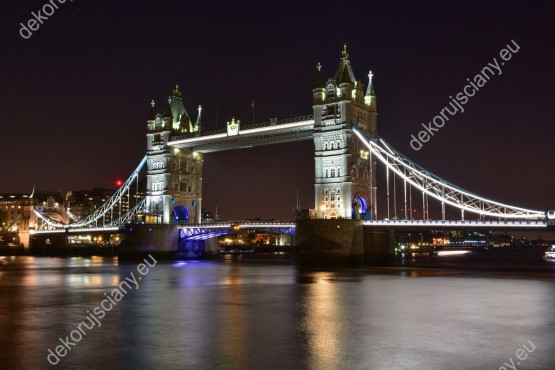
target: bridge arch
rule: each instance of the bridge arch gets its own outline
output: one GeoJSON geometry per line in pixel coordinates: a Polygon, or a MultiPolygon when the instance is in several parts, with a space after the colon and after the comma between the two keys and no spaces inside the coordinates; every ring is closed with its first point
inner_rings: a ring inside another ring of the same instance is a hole
{"type": "Polygon", "coordinates": [[[172,209],[173,215],[173,219],[174,223],[186,223],[189,221],[190,213],[187,207],[181,206],[176,206],[172,209]]]}
{"type": "Polygon", "coordinates": [[[366,219],[368,207],[368,201],[365,195],[358,194],[353,198],[352,217],[354,219],[366,219]]]}

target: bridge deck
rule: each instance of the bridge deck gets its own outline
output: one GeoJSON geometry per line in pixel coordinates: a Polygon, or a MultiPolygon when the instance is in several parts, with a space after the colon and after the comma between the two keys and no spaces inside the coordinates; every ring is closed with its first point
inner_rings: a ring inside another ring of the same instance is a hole
{"type": "Polygon", "coordinates": [[[29,232],[33,235],[42,235],[68,233],[74,234],[87,233],[116,232],[123,231],[123,227],[91,227],[89,228],[86,227],[82,228],[69,228],[61,229],[39,230],[32,230],[29,232]]]}
{"type": "Polygon", "coordinates": [[[279,143],[302,140],[309,140],[313,139],[313,135],[314,121],[311,115],[297,117],[242,126],[237,135],[229,136],[226,129],[222,129],[203,133],[172,137],[168,144],[169,146],[177,148],[191,148],[196,152],[204,153],[243,148],[279,143]]]}
{"type": "MultiPolygon", "coordinates": [[[[386,228],[403,229],[411,228],[416,229],[457,229],[461,228],[468,229],[514,230],[545,230],[554,226],[549,226],[547,221],[537,220],[483,221],[479,220],[372,220],[363,222],[364,226],[382,227],[386,228]]],[[[234,222],[222,222],[207,224],[194,224],[176,225],[177,228],[184,230],[186,235],[192,234],[197,232],[206,233],[219,229],[273,229],[278,230],[291,229],[295,229],[296,225],[294,222],[266,222],[236,221],[234,222]]],[[[32,230],[30,234],[42,234],[40,235],[67,233],[75,234],[82,233],[94,233],[123,231],[123,229],[118,227],[93,227],[89,228],[76,228],[49,230],[32,230]]]]}

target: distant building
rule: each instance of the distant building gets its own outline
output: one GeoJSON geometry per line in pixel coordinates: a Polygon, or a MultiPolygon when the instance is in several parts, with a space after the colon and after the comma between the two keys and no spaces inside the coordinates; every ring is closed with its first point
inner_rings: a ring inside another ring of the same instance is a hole
{"type": "Polygon", "coordinates": [[[8,193],[0,194],[0,209],[6,212],[8,216],[7,221],[3,221],[2,228],[14,233],[18,238],[17,242],[20,242],[27,246],[29,242],[29,230],[36,227],[36,219],[33,213],[33,208],[36,207],[44,214],[53,219],[62,222],[67,222],[67,217],[63,198],[59,192],[33,190],[30,194],[22,193],[8,193]]]}
{"type": "MultiPolygon", "coordinates": [[[[74,221],[82,218],[88,215],[103,204],[114,194],[117,189],[99,188],[95,188],[91,190],[69,191],[66,195],[66,205],[70,218],[74,221]]],[[[124,195],[121,199],[119,203],[108,212],[99,220],[99,224],[107,224],[125,214],[139,202],[144,197],[145,191],[140,189],[144,188],[144,183],[139,182],[139,189],[130,189],[129,193],[124,195]]]]}
{"type": "Polygon", "coordinates": [[[91,190],[69,191],[66,195],[66,202],[68,210],[74,215],[77,220],[89,214],[102,204],[114,193],[113,189],[96,188],[91,190]]]}
{"type": "Polygon", "coordinates": [[[19,221],[27,218],[23,211],[25,206],[36,206],[43,210],[43,212],[51,214],[54,219],[62,220],[64,205],[63,198],[59,192],[39,191],[34,190],[31,194],[15,193],[8,193],[0,194],[0,209],[7,211],[9,228],[13,231],[17,231],[19,227],[19,221]]]}
{"type": "Polygon", "coordinates": [[[276,232],[261,231],[249,229],[240,229],[236,234],[230,234],[219,237],[219,241],[220,245],[255,245],[259,247],[268,246],[288,246],[292,244],[292,236],[276,232]]]}
{"type": "Polygon", "coordinates": [[[204,208],[202,208],[202,212],[201,217],[202,223],[212,223],[216,222],[214,215],[209,211],[204,208]]]}

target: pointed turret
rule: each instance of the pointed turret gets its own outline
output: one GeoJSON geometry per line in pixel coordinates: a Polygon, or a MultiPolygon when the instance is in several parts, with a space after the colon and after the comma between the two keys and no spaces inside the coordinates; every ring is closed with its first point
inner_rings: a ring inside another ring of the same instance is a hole
{"type": "Polygon", "coordinates": [[[200,132],[201,130],[201,116],[202,108],[200,104],[198,107],[198,114],[196,122],[196,131],[200,132]]]}
{"type": "Polygon", "coordinates": [[[347,52],[347,45],[345,42],[344,47],[344,48],[342,52],[342,58],[345,59],[349,59],[349,56],[347,52]]]}
{"type": "Polygon", "coordinates": [[[181,92],[179,90],[179,86],[180,85],[176,84],[175,89],[173,92],[173,96],[178,97],[182,96],[181,95],[181,92]]]}
{"type": "Polygon", "coordinates": [[[151,121],[156,119],[156,114],[157,114],[155,110],[155,101],[153,100],[151,100],[150,105],[148,117],[148,120],[151,121]]]}
{"type": "Polygon", "coordinates": [[[349,59],[349,56],[347,52],[347,45],[345,44],[342,52],[342,56],[340,64],[338,68],[334,77],[335,83],[339,86],[340,90],[340,95],[346,98],[351,99],[353,90],[356,85],[356,79],[352,70],[349,59]]]}
{"type": "Polygon", "coordinates": [[[368,85],[366,92],[366,94],[364,100],[366,105],[369,106],[373,106],[375,110],[376,98],[373,85],[373,80],[372,82],[373,75],[372,71],[370,71],[368,76],[369,80],[368,85]]]}
{"type": "Polygon", "coordinates": [[[318,62],[316,69],[315,85],[314,88],[324,88],[324,83],[321,76],[321,64],[318,62]]]}
{"type": "Polygon", "coordinates": [[[315,87],[313,89],[313,101],[314,103],[325,100],[325,85],[322,79],[321,74],[321,65],[322,64],[318,63],[316,69],[315,87]]]}
{"type": "Polygon", "coordinates": [[[366,96],[372,96],[376,95],[374,93],[373,83],[372,81],[373,75],[372,71],[369,71],[368,78],[369,76],[369,81],[366,93],[366,96]]]}
{"type": "Polygon", "coordinates": [[[347,44],[344,44],[344,48],[342,52],[341,62],[334,76],[334,79],[337,85],[340,85],[342,83],[351,83],[354,87],[356,80],[350,64],[349,56],[347,52],[347,44]]]}
{"type": "Polygon", "coordinates": [[[164,117],[171,117],[172,121],[171,122],[171,126],[174,131],[180,131],[185,127],[180,127],[180,123],[183,116],[188,116],[187,112],[184,105],[181,95],[182,95],[178,84],[176,84],[171,96],[168,99],[170,108],[169,116],[164,115],[164,117]]]}

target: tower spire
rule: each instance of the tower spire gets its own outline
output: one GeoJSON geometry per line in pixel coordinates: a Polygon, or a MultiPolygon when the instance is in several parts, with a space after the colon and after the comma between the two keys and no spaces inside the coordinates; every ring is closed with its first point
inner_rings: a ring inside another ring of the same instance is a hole
{"type": "Polygon", "coordinates": [[[373,86],[373,74],[370,70],[368,76],[369,80],[368,85],[364,99],[365,100],[365,104],[369,106],[375,101],[375,94],[373,86]]]}
{"type": "Polygon", "coordinates": [[[176,83],[175,90],[173,90],[173,96],[181,96],[181,92],[179,90],[179,85],[177,84],[176,83]]]}
{"type": "Polygon", "coordinates": [[[315,87],[316,88],[322,88],[324,87],[324,83],[321,76],[321,65],[319,61],[316,67],[315,87]]]}
{"type": "Polygon", "coordinates": [[[200,131],[201,119],[202,106],[200,104],[198,107],[198,114],[196,122],[196,125],[197,131],[200,131]]]}
{"type": "Polygon", "coordinates": [[[347,52],[347,45],[348,44],[344,43],[344,47],[342,53],[342,58],[345,59],[349,59],[349,56],[347,52]]]}
{"type": "Polygon", "coordinates": [[[155,103],[154,99],[152,99],[149,105],[150,105],[149,110],[148,120],[155,120],[156,118],[155,103]]]}
{"type": "Polygon", "coordinates": [[[349,55],[347,52],[347,45],[345,42],[342,54],[338,68],[334,76],[335,84],[339,85],[343,83],[351,83],[353,87],[356,85],[356,79],[353,72],[350,64],[349,55]]]}

